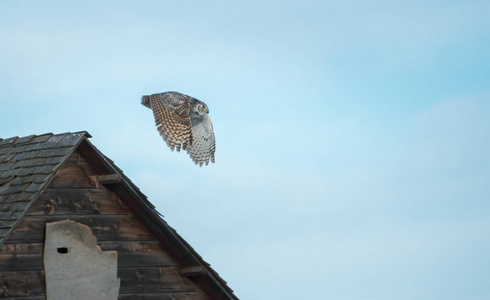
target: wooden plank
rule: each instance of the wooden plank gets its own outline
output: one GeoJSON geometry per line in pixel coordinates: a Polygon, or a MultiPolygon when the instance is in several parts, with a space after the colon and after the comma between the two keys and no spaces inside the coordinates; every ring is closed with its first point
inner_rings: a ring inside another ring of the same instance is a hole
{"type": "Polygon", "coordinates": [[[5,270],[12,271],[17,270],[15,271],[34,270],[43,270],[43,261],[42,254],[30,255],[20,255],[4,254],[0,254],[0,270],[5,270]]]}
{"type": "Polygon", "coordinates": [[[58,170],[54,178],[49,187],[50,188],[90,188],[94,187],[94,183],[90,180],[90,176],[95,175],[91,169],[85,161],[77,162],[67,161],[60,170],[58,170]]]}
{"type": "Polygon", "coordinates": [[[195,267],[190,267],[182,268],[180,272],[183,275],[187,277],[204,275],[206,273],[206,269],[202,266],[193,266],[195,267]]]}
{"type": "Polygon", "coordinates": [[[20,243],[16,244],[3,244],[0,248],[0,254],[4,255],[8,254],[17,255],[31,255],[42,254],[44,246],[44,244],[42,243],[20,243]]]}
{"type": "Polygon", "coordinates": [[[69,162],[75,162],[77,163],[84,162],[84,160],[80,155],[78,152],[79,151],[76,151],[70,155],[67,159],[66,161],[69,162]]]}
{"type": "MultiPolygon", "coordinates": [[[[118,276],[121,280],[120,295],[126,295],[126,299],[146,299],[141,297],[146,293],[153,295],[160,293],[167,293],[176,295],[180,292],[188,292],[185,294],[181,294],[181,296],[191,296],[199,298],[189,298],[183,297],[174,299],[204,299],[199,288],[189,280],[184,278],[178,274],[178,268],[171,267],[165,268],[123,268],[118,270],[118,276]],[[139,298],[134,298],[128,297],[133,294],[139,295],[139,298]]],[[[0,290],[0,298],[11,297],[16,297],[45,296],[44,271],[0,271],[0,287],[6,287],[0,290]]]]}
{"type": "Polygon", "coordinates": [[[3,298],[3,297],[0,299],[5,300],[20,300],[24,299],[29,300],[46,300],[46,297],[44,296],[37,296],[33,297],[23,298],[13,297],[9,297],[3,298]]]}
{"type": "MultiPolygon", "coordinates": [[[[113,250],[118,252],[118,267],[159,267],[178,266],[177,262],[166,252],[163,250],[158,241],[107,241],[105,242],[100,242],[99,245],[103,251],[108,251],[113,250]]],[[[4,244],[0,249],[0,270],[43,270],[43,259],[44,243],[22,243],[20,244],[4,244]]]]}
{"type": "Polygon", "coordinates": [[[43,243],[21,243],[19,244],[3,244],[0,248],[0,270],[16,271],[25,270],[43,270],[43,259],[42,257],[44,245],[43,243]]]}
{"type": "Polygon", "coordinates": [[[113,184],[121,182],[121,175],[117,174],[110,174],[108,175],[103,175],[97,176],[97,179],[100,184],[105,185],[109,184],[113,184]]]}
{"type": "Polygon", "coordinates": [[[142,219],[145,224],[154,224],[151,228],[152,232],[161,243],[176,259],[184,267],[200,265],[201,260],[197,254],[174,229],[169,226],[164,220],[160,218],[155,210],[145,203],[141,197],[128,185],[122,184],[114,186],[114,192],[122,198],[128,206],[132,212],[142,219]]]}
{"type": "Polygon", "coordinates": [[[199,291],[199,288],[191,281],[179,274],[179,268],[175,267],[144,267],[140,268],[118,268],[118,276],[121,280],[120,294],[142,293],[158,293],[180,291],[199,291]]]}
{"type": "Polygon", "coordinates": [[[51,215],[47,216],[26,216],[13,232],[9,239],[5,243],[40,242],[44,242],[44,231],[46,223],[59,221],[69,219],[89,226],[98,241],[132,240],[137,241],[154,240],[154,238],[148,229],[135,217],[131,215],[51,215]]]}
{"type": "Polygon", "coordinates": [[[190,277],[198,286],[202,287],[202,290],[212,299],[238,299],[233,293],[233,291],[226,284],[226,282],[221,279],[216,273],[211,270],[211,271],[202,276],[190,277]],[[226,287],[226,289],[221,289],[217,288],[217,284],[221,285],[222,287],[226,287]]]}
{"type": "Polygon", "coordinates": [[[27,215],[60,215],[64,214],[73,215],[86,215],[109,214],[129,214],[129,209],[116,194],[104,188],[100,189],[48,189],[43,193],[32,207],[28,210],[27,215]]]}
{"type": "Polygon", "coordinates": [[[165,266],[178,266],[178,263],[172,258],[168,252],[163,249],[158,241],[154,240],[154,241],[115,241],[100,242],[99,245],[103,251],[113,250],[118,252],[118,267],[148,267],[152,266],[156,267],[165,266]]]}
{"type": "Polygon", "coordinates": [[[113,168],[108,166],[108,164],[102,153],[101,153],[93,146],[89,140],[85,139],[80,143],[77,149],[77,153],[87,162],[91,165],[95,172],[95,173],[100,175],[107,174],[113,174],[114,172],[113,168]]]}
{"type": "Polygon", "coordinates": [[[203,292],[173,292],[171,293],[149,293],[137,294],[131,293],[133,294],[119,294],[118,299],[121,300],[210,300],[203,292]]]}
{"type": "Polygon", "coordinates": [[[18,297],[45,296],[45,290],[44,271],[0,271],[0,298],[4,298],[9,297],[14,298],[18,297]]]}

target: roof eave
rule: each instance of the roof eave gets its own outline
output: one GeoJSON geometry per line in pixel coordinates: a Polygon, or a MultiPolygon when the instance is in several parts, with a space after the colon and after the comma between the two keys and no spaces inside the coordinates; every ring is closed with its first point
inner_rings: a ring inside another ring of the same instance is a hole
{"type": "Polygon", "coordinates": [[[107,158],[85,137],[78,146],[78,152],[92,167],[99,175],[104,175],[117,174],[121,176],[121,182],[114,184],[108,186],[128,205],[132,212],[144,222],[161,243],[175,258],[183,267],[194,267],[198,266],[207,270],[194,279],[203,289],[206,293],[216,299],[231,299],[238,300],[231,290],[217,274],[197,253],[179,234],[163,220],[143,193],[107,158]]]}

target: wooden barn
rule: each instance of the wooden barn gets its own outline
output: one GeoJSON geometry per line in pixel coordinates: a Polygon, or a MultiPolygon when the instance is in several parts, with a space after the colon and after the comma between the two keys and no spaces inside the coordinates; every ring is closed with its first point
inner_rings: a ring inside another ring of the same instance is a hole
{"type": "Polygon", "coordinates": [[[0,139],[0,298],[11,299],[152,299],[177,300],[238,299],[226,283],[176,231],[167,224],[143,194],[110,159],[105,156],[89,141],[90,135],[86,132],[36,135],[0,139]]]}

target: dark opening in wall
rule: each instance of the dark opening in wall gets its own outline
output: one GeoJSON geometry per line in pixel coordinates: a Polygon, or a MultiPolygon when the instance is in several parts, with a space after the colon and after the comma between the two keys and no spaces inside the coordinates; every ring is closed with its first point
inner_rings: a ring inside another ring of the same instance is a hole
{"type": "Polygon", "coordinates": [[[64,247],[59,247],[61,248],[57,248],[57,252],[61,254],[65,254],[68,253],[68,248],[64,247]]]}

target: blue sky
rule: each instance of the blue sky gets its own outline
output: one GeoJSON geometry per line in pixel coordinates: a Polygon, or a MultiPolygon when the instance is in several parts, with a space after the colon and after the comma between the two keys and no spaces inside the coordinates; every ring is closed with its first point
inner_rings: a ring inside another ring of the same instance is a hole
{"type": "Polygon", "coordinates": [[[0,3],[0,137],[87,130],[93,135],[92,142],[132,179],[165,216],[166,220],[217,270],[241,299],[485,299],[490,295],[490,29],[489,1],[251,1],[236,3],[225,1],[137,1],[4,1],[0,3]],[[175,90],[207,102],[217,138],[216,164],[198,169],[184,153],[173,153],[166,147],[154,127],[151,111],[140,105],[140,95],[175,90]]]}

